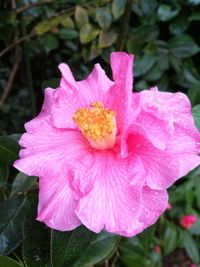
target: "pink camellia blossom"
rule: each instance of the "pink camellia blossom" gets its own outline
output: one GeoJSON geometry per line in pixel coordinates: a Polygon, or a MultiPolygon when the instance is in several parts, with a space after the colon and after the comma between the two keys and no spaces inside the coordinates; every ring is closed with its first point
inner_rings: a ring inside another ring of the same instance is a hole
{"type": "Polygon", "coordinates": [[[137,93],[132,93],[132,81],[133,56],[123,52],[116,52],[111,54],[111,65],[113,76],[113,82],[108,78],[100,65],[96,64],[91,74],[84,81],[76,81],[73,76],[67,64],[58,65],[62,75],[59,87],[54,90],[50,88],[46,88],[44,103],[41,112],[36,118],[25,124],[26,131],[21,138],[20,144],[23,148],[20,152],[20,159],[15,162],[14,166],[21,171],[29,175],[35,175],[39,177],[39,200],[37,220],[41,221],[50,227],[62,231],[72,230],[82,224],[91,230],[97,233],[104,229],[110,232],[126,236],[134,236],[156,222],[161,213],[165,211],[168,201],[167,188],[173,184],[176,180],[200,164],[200,158],[198,154],[200,150],[200,136],[194,124],[191,112],[191,106],[187,96],[181,93],[168,93],[160,92],[155,88],[137,93]]]}
{"type": "Polygon", "coordinates": [[[180,225],[184,228],[187,229],[191,228],[193,224],[197,221],[197,217],[196,216],[192,214],[187,214],[189,215],[186,215],[182,217],[181,217],[180,221],[180,225]]]}

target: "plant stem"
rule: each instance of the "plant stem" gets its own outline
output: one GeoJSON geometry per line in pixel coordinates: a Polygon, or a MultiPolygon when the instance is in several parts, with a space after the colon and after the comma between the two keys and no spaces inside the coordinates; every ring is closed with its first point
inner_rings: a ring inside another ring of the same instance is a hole
{"type": "Polygon", "coordinates": [[[120,29],[120,33],[118,39],[117,45],[116,47],[118,51],[122,51],[124,48],[125,43],[126,39],[126,37],[128,29],[129,21],[131,13],[131,11],[133,0],[127,0],[124,13],[121,21],[120,29]]]}

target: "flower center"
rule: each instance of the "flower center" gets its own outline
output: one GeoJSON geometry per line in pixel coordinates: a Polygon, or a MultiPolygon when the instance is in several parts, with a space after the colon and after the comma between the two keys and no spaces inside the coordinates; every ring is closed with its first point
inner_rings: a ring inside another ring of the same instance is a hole
{"type": "Polygon", "coordinates": [[[116,138],[116,115],[114,111],[107,109],[104,108],[103,104],[99,101],[96,102],[91,104],[90,107],[92,108],[81,108],[76,111],[73,116],[74,121],[79,127],[84,136],[86,137],[90,144],[93,148],[103,150],[111,148],[113,148],[115,144],[116,138]]]}

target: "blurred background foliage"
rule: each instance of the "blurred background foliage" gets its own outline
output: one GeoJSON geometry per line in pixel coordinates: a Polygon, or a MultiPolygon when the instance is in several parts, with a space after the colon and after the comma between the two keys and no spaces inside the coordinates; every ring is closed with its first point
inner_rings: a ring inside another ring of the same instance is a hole
{"type": "Polygon", "coordinates": [[[134,90],[139,91],[157,85],[159,90],[172,92],[181,91],[187,94],[193,106],[193,112],[196,124],[200,128],[200,21],[200,0],[98,0],[94,1],[78,0],[9,0],[0,2],[0,135],[0,202],[0,255],[0,267],[26,266],[31,267],[60,267],[64,266],[83,267],[100,266],[109,267],[178,267],[197,266],[200,262],[199,250],[200,246],[200,167],[193,171],[185,178],[172,187],[170,191],[170,202],[172,207],[161,217],[157,224],[136,237],[127,239],[104,233],[96,235],[81,227],[76,231],[65,233],[50,230],[34,220],[36,211],[37,195],[37,178],[28,176],[11,168],[13,161],[18,158],[19,146],[17,142],[21,133],[24,131],[23,124],[39,112],[43,99],[43,89],[48,86],[57,87],[60,75],[57,67],[59,63],[64,62],[69,64],[77,80],[85,78],[91,70],[95,63],[99,62],[110,76],[109,57],[111,51],[127,51],[135,55],[134,72],[134,90]],[[194,214],[198,221],[188,229],[184,229],[179,222],[180,218],[186,214],[194,214]]]}

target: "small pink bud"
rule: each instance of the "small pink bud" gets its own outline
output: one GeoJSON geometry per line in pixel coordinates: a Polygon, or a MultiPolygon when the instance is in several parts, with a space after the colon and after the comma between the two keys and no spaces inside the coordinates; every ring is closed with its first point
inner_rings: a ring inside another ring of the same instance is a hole
{"type": "Polygon", "coordinates": [[[191,228],[194,223],[196,222],[197,218],[195,215],[189,214],[187,215],[186,215],[182,217],[181,217],[179,222],[182,227],[186,229],[187,229],[191,228]]]}
{"type": "Polygon", "coordinates": [[[172,209],[172,205],[168,202],[167,206],[167,210],[171,210],[172,209]]]}
{"type": "Polygon", "coordinates": [[[156,245],[154,249],[155,252],[159,254],[161,253],[161,249],[160,245],[156,245]]]}
{"type": "Polygon", "coordinates": [[[197,267],[197,265],[196,264],[192,264],[188,267],[197,267]]]}

